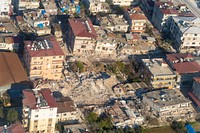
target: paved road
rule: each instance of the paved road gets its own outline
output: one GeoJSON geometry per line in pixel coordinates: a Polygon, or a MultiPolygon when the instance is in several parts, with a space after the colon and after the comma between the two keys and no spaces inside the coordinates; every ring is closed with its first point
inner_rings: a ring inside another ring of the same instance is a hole
{"type": "Polygon", "coordinates": [[[185,3],[190,10],[191,11],[198,17],[200,17],[200,10],[197,6],[196,2],[193,0],[174,0],[177,1],[184,3],[185,3]]]}

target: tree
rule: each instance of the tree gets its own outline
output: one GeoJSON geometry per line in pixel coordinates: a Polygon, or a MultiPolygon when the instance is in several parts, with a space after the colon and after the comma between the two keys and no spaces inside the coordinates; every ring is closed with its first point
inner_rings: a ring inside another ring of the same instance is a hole
{"type": "Polygon", "coordinates": [[[84,72],[84,66],[82,62],[78,61],[76,63],[77,68],[78,66],[79,72],[84,72]]]}
{"type": "Polygon", "coordinates": [[[55,126],[56,130],[57,130],[61,133],[63,132],[64,128],[62,124],[61,123],[57,123],[55,126]]]}
{"type": "Polygon", "coordinates": [[[13,108],[12,108],[8,110],[7,113],[7,121],[10,121],[8,122],[13,123],[17,121],[18,119],[18,112],[13,108]]]}
{"type": "Polygon", "coordinates": [[[185,124],[184,122],[180,121],[173,121],[171,125],[172,128],[178,133],[186,133],[185,124]]]}

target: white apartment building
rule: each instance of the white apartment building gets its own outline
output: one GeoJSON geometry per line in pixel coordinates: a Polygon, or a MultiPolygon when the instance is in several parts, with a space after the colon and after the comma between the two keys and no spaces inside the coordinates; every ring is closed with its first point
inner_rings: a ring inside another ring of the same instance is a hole
{"type": "Polygon", "coordinates": [[[3,17],[11,15],[13,11],[13,6],[11,4],[11,0],[1,0],[0,3],[0,17],[3,17]]]}
{"type": "Polygon", "coordinates": [[[105,0],[84,0],[84,5],[85,3],[86,8],[88,8],[90,12],[95,14],[96,13],[101,12],[105,12],[106,13],[110,11],[110,7],[108,3],[105,2],[105,0]]]}
{"type": "Polygon", "coordinates": [[[123,18],[123,15],[111,14],[107,15],[109,16],[101,17],[99,18],[99,22],[101,27],[107,30],[109,30],[113,32],[127,32],[129,27],[129,25],[127,21],[123,18]]]}
{"type": "Polygon", "coordinates": [[[97,26],[93,27],[95,28],[97,35],[98,35],[96,44],[95,49],[95,54],[99,55],[100,56],[114,56],[116,55],[116,51],[117,43],[115,39],[115,37],[108,36],[108,35],[101,27],[97,26]]]}
{"type": "Polygon", "coordinates": [[[113,5],[126,6],[131,6],[134,1],[135,0],[111,0],[111,1],[113,5]]]}
{"type": "Polygon", "coordinates": [[[73,53],[77,55],[88,54],[94,53],[94,49],[95,49],[97,35],[92,23],[90,19],[85,20],[81,19],[69,19],[69,23],[70,27],[68,35],[69,39],[68,38],[70,46],[73,53]]]}
{"type": "Polygon", "coordinates": [[[165,90],[160,90],[148,92],[144,94],[143,95],[143,103],[147,105],[151,111],[152,109],[153,111],[153,113],[158,117],[167,118],[171,117],[172,118],[179,118],[181,117],[185,119],[190,118],[192,114],[194,111],[193,107],[191,105],[191,101],[183,96],[181,92],[179,90],[167,89],[163,89],[165,90]]]}
{"type": "Polygon", "coordinates": [[[28,132],[33,133],[43,132],[44,133],[53,133],[55,132],[55,128],[57,111],[57,105],[55,101],[53,95],[52,97],[50,89],[38,89],[30,90],[26,89],[28,90],[23,90],[23,94],[24,98],[22,102],[23,104],[23,109],[22,113],[23,120],[22,122],[23,126],[28,132]]]}
{"type": "Polygon", "coordinates": [[[196,17],[180,17],[176,16],[178,17],[172,17],[171,20],[170,31],[172,39],[174,43],[174,47],[177,51],[182,52],[192,52],[196,50],[199,50],[200,44],[200,18],[196,17]]]}

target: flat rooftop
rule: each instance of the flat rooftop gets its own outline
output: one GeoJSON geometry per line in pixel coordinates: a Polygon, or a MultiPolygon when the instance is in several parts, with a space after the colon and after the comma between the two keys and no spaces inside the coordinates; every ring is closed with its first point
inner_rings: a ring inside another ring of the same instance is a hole
{"type": "Polygon", "coordinates": [[[148,92],[144,94],[143,93],[143,97],[145,97],[149,98],[149,100],[153,101],[155,105],[157,105],[161,107],[170,106],[183,103],[190,103],[191,101],[184,97],[179,90],[167,89],[163,89],[165,90],[160,90],[148,92]]]}
{"type": "Polygon", "coordinates": [[[154,76],[160,76],[171,75],[175,75],[171,68],[169,66],[165,61],[164,59],[160,58],[155,58],[153,59],[142,59],[142,60],[144,64],[154,76]]]}
{"type": "Polygon", "coordinates": [[[109,15],[105,17],[101,17],[100,20],[101,25],[104,26],[108,26],[123,25],[128,25],[128,23],[123,17],[123,15],[109,14],[109,15]]]}

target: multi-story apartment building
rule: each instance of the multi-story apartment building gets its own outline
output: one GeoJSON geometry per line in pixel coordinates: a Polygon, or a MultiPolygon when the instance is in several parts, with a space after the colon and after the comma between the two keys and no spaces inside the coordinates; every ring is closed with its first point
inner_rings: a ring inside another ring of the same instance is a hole
{"type": "Polygon", "coordinates": [[[38,37],[33,41],[24,41],[25,46],[24,47],[24,59],[25,65],[27,69],[30,79],[41,78],[46,79],[50,79],[59,80],[61,77],[62,73],[62,69],[64,57],[64,54],[54,36],[50,35],[51,36],[38,37]]]}
{"type": "Polygon", "coordinates": [[[114,37],[108,35],[101,27],[97,26],[93,27],[95,28],[97,35],[98,35],[96,44],[95,49],[95,54],[101,56],[114,56],[116,55],[116,51],[117,43],[115,39],[116,39],[114,35],[114,37]]]}
{"type": "Polygon", "coordinates": [[[3,16],[3,17],[7,17],[11,15],[12,15],[13,11],[13,6],[11,4],[12,1],[10,0],[1,0],[0,3],[0,17],[3,16]]]}
{"type": "Polygon", "coordinates": [[[195,77],[193,83],[192,90],[193,88],[193,93],[198,99],[199,101],[200,99],[200,77],[195,77]]]}
{"type": "Polygon", "coordinates": [[[165,28],[168,17],[172,16],[176,16],[178,15],[178,11],[175,8],[173,3],[171,2],[155,2],[154,9],[152,17],[152,21],[154,26],[160,31],[164,30],[162,29],[165,28]]]}
{"type": "Polygon", "coordinates": [[[149,80],[149,82],[153,88],[173,88],[176,82],[176,75],[168,65],[165,61],[164,59],[160,58],[155,58],[153,59],[142,59],[144,65],[147,70],[147,73],[143,76],[147,76],[149,80]]]}
{"type": "Polygon", "coordinates": [[[33,133],[43,132],[44,133],[53,133],[55,132],[55,128],[57,111],[57,105],[54,98],[51,94],[51,93],[50,89],[42,89],[40,90],[36,89],[30,90],[32,89],[22,90],[23,94],[23,98],[22,102],[23,104],[22,115],[23,121],[22,119],[23,126],[28,132],[33,133]]]}
{"type": "Polygon", "coordinates": [[[143,95],[143,103],[147,105],[153,112],[157,117],[166,118],[172,117],[175,119],[181,118],[181,117],[185,119],[189,119],[194,111],[193,107],[191,105],[191,101],[183,96],[181,92],[178,90],[170,89],[166,89],[164,90],[160,90],[148,92],[144,94],[143,95]]]}
{"type": "Polygon", "coordinates": [[[18,51],[19,47],[19,41],[18,37],[4,36],[0,36],[0,50],[16,51],[18,51]]]}
{"type": "Polygon", "coordinates": [[[111,0],[111,1],[113,5],[124,6],[131,6],[134,0],[111,0]]]}
{"type": "Polygon", "coordinates": [[[123,15],[111,14],[108,15],[104,17],[100,17],[99,20],[100,26],[105,29],[108,30],[115,32],[127,32],[128,30],[129,25],[127,21],[123,18],[123,15]]]}
{"type": "Polygon", "coordinates": [[[175,16],[177,17],[172,17],[170,23],[170,31],[171,37],[173,41],[174,45],[174,48],[179,52],[192,52],[196,50],[199,50],[200,44],[200,18],[196,17],[191,17],[185,16],[187,17],[183,17],[175,16]]]}
{"type": "Polygon", "coordinates": [[[187,83],[191,82],[192,85],[193,78],[199,76],[200,76],[200,65],[196,62],[191,54],[185,53],[180,54],[182,53],[179,54],[169,54],[165,55],[167,56],[167,61],[172,69],[174,70],[177,76],[177,81],[180,85],[181,84],[185,82],[187,83]]]}
{"type": "Polygon", "coordinates": [[[69,42],[68,42],[73,53],[76,54],[87,54],[94,53],[94,49],[95,49],[97,35],[92,23],[90,19],[88,19],[84,20],[79,18],[79,19],[68,19],[70,27],[69,28],[68,39],[69,37],[69,42]]]}
{"type": "Polygon", "coordinates": [[[28,10],[23,12],[23,17],[25,21],[29,24],[33,32],[39,36],[42,35],[46,35],[51,34],[51,29],[49,25],[50,25],[50,21],[45,11],[46,10],[28,10]]]}
{"type": "Polygon", "coordinates": [[[127,8],[125,11],[125,15],[124,15],[126,19],[127,19],[130,26],[129,29],[129,31],[139,33],[143,33],[145,31],[146,25],[148,21],[148,20],[145,15],[139,7],[136,7],[132,8],[127,8]]]}
{"type": "Polygon", "coordinates": [[[110,7],[108,3],[105,2],[105,0],[84,0],[84,3],[87,9],[89,9],[90,12],[94,14],[99,12],[103,12],[108,13],[110,11],[110,7]]]}
{"type": "Polygon", "coordinates": [[[170,1],[166,1],[168,2],[164,1],[164,2],[160,1],[159,2],[155,2],[154,11],[153,10],[152,21],[154,26],[160,31],[168,32],[169,31],[170,19],[168,19],[168,18],[176,16],[185,17],[194,17],[195,15],[189,10],[185,4],[179,4],[176,8],[175,5],[170,1]]]}
{"type": "Polygon", "coordinates": [[[38,8],[40,5],[40,0],[16,0],[15,2],[14,0],[18,13],[22,13],[22,11],[29,9],[38,9],[38,8]]]}

